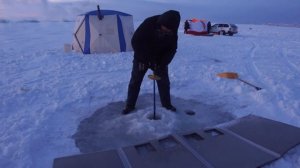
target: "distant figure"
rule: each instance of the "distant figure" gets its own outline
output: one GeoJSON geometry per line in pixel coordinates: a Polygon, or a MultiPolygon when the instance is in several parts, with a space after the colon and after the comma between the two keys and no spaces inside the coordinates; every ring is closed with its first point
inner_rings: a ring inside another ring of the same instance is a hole
{"type": "Polygon", "coordinates": [[[184,24],[184,33],[187,34],[187,30],[190,29],[190,25],[187,19],[184,24]]]}
{"type": "Polygon", "coordinates": [[[210,20],[207,24],[207,32],[210,33],[211,28],[211,24],[210,20]]]}
{"type": "Polygon", "coordinates": [[[174,10],[170,10],[160,15],[156,15],[145,19],[137,29],[134,34],[131,41],[134,52],[133,66],[131,74],[131,77],[128,88],[128,93],[125,107],[122,112],[123,114],[127,114],[131,112],[135,109],[136,102],[139,94],[141,84],[146,73],[148,69],[152,69],[155,75],[159,76],[161,79],[156,81],[158,86],[158,89],[162,106],[168,110],[176,112],[176,108],[171,104],[170,91],[170,84],[168,72],[168,66],[171,62],[175,54],[177,49],[178,33],[178,29],[180,22],[180,13],[174,10]]]}

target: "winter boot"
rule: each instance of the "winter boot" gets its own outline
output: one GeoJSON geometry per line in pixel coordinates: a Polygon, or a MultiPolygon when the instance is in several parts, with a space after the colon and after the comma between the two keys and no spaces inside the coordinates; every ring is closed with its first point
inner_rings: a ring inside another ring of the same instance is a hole
{"type": "Polygon", "coordinates": [[[134,106],[129,106],[127,105],[122,111],[123,116],[124,115],[128,114],[136,109],[135,108],[134,106]]]}
{"type": "Polygon", "coordinates": [[[176,108],[172,105],[168,105],[166,106],[162,106],[168,110],[173,111],[171,112],[176,112],[176,108]]]}

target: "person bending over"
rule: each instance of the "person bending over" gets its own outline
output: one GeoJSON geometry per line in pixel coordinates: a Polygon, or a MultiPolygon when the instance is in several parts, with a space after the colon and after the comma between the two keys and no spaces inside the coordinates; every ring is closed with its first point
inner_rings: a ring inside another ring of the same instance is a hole
{"type": "Polygon", "coordinates": [[[167,109],[175,112],[176,108],[172,105],[170,95],[170,84],[168,72],[168,66],[171,62],[175,54],[177,49],[178,33],[178,29],[180,22],[180,12],[173,10],[169,10],[160,15],[156,15],[145,19],[137,29],[134,34],[131,41],[134,52],[133,66],[131,74],[131,77],[128,88],[128,93],[125,107],[122,112],[123,114],[127,114],[131,112],[135,109],[136,102],[139,94],[141,84],[146,73],[148,69],[152,69],[155,75],[159,76],[161,79],[157,81],[158,88],[161,102],[162,106],[167,109]]]}

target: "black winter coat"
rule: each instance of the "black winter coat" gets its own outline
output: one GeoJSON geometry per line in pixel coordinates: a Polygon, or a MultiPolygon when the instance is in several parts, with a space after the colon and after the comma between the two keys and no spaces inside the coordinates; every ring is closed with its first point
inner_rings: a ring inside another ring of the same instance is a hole
{"type": "Polygon", "coordinates": [[[180,18],[177,25],[172,27],[172,35],[167,35],[161,36],[158,31],[161,25],[158,21],[161,15],[157,15],[148,18],[138,27],[133,36],[131,41],[134,52],[134,60],[145,64],[150,65],[156,64],[160,66],[167,66],[172,60],[176,52],[177,46],[178,35],[177,34],[180,18]]]}

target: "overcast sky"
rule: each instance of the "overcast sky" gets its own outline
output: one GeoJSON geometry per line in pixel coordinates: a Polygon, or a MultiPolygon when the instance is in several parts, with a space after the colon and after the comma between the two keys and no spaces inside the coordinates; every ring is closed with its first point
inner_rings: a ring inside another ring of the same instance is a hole
{"type": "Polygon", "coordinates": [[[116,10],[132,14],[135,20],[142,20],[148,16],[159,14],[166,10],[173,9],[180,11],[183,19],[194,18],[202,18],[217,22],[246,23],[256,23],[260,24],[265,23],[277,23],[300,24],[300,0],[212,0],[141,0],[61,0],[0,0],[0,19],[27,19],[50,20],[60,20],[64,19],[73,20],[79,14],[96,9],[96,5],[101,1],[100,8],[116,10]]]}

